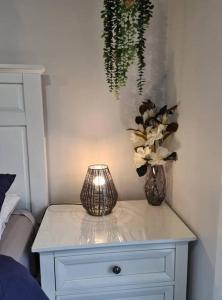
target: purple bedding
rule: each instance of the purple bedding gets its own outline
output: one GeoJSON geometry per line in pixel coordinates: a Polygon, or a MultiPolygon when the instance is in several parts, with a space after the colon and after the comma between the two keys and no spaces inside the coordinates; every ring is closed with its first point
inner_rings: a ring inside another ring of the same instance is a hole
{"type": "Polygon", "coordinates": [[[37,282],[30,274],[27,269],[10,257],[2,255],[0,255],[0,300],[48,300],[47,296],[43,292],[37,282]]]}

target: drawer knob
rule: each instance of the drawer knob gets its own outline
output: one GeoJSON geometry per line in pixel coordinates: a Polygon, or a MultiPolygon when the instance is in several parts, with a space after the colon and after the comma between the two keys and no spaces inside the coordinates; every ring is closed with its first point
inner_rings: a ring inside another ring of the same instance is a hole
{"type": "Polygon", "coordinates": [[[120,274],[121,272],[121,268],[118,266],[114,266],[112,270],[114,274],[120,274]]]}

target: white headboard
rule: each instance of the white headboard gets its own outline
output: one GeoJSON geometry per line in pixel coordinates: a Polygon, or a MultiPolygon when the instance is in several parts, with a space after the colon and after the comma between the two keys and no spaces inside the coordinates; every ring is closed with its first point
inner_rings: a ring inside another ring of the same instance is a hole
{"type": "Polygon", "coordinates": [[[16,179],[10,191],[19,194],[22,198],[18,208],[31,210],[35,216],[40,217],[48,204],[48,188],[46,164],[44,128],[41,79],[41,75],[44,71],[44,67],[40,66],[8,65],[0,65],[0,173],[7,173],[16,174],[16,179]]]}

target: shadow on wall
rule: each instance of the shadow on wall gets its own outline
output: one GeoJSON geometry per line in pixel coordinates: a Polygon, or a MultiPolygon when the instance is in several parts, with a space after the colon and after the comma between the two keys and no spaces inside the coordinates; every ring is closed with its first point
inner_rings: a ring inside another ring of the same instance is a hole
{"type": "MultiPolygon", "coordinates": [[[[175,113],[174,117],[178,122],[179,126],[178,131],[180,130],[180,124],[178,120],[179,116],[180,108],[181,110],[180,104],[178,101],[178,95],[176,86],[175,81],[174,55],[174,53],[170,52],[172,53],[168,53],[168,59],[166,69],[166,83],[168,90],[167,89],[166,100],[166,104],[170,107],[176,104],[178,104],[178,108],[175,113]],[[169,68],[170,72],[167,72],[169,68]]],[[[171,205],[172,203],[173,189],[173,173],[174,165],[178,163],[176,162],[172,162],[174,163],[167,164],[166,169],[167,189],[166,194],[167,192],[167,200],[171,205]]],[[[166,146],[171,150],[178,152],[181,146],[181,144],[178,138],[177,137],[177,132],[176,134],[168,138],[166,142],[166,146]]],[[[180,158],[178,154],[178,156],[178,161],[180,158]]]]}
{"type": "Polygon", "coordinates": [[[125,128],[131,127],[133,124],[135,127],[134,119],[138,112],[139,105],[143,100],[148,98],[160,105],[166,102],[165,88],[166,84],[166,30],[167,26],[166,9],[166,1],[162,0],[157,0],[155,3],[154,15],[150,23],[147,33],[147,45],[145,54],[146,60],[146,67],[144,75],[146,81],[142,97],[138,95],[136,83],[137,75],[137,67],[133,66],[129,73],[127,87],[122,91],[121,98],[121,118],[125,128]]]}
{"type": "Polygon", "coordinates": [[[199,238],[198,242],[191,243],[189,250],[189,255],[188,278],[188,299],[212,299],[213,291],[213,283],[212,285],[212,289],[205,289],[204,286],[204,282],[210,282],[214,281],[214,269],[204,245],[199,238]],[[196,287],[201,285],[203,288],[202,290],[197,290],[196,287]],[[207,274],[206,274],[205,270],[208,270],[207,274]]]}
{"type": "MultiPolygon", "coordinates": [[[[198,237],[198,241],[190,244],[189,253],[188,280],[188,290],[187,288],[188,294],[187,299],[204,299],[211,300],[213,293],[213,288],[209,289],[204,288],[204,284],[206,282],[208,287],[214,285],[208,284],[214,280],[214,267],[204,244],[209,237],[203,236],[206,234],[202,232],[202,236],[197,234],[193,228],[191,228],[192,232],[198,237]],[[197,289],[197,287],[203,287],[202,289],[197,289]]],[[[184,144],[183,139],[181,139],[182,135],[180,135],[180,127],[181,127],[187,124],[180,124],[180,117],[183,111],[183,103],[179,101],[181,99],[182,69],[182,65],[178,66],[176,71],[175,65],[175,61],[179,61],[172,50],[168,55],[167,75],[167,104],[171,106],[171,105],[178,104],[178,110],[177,110],[179,127],[178,132],[179,140],[177,136],[171,142],[172,147],[178,152],[178,159],[180,162],[180,152],[181,146],[185,147],[190,147],[190,145],[184,144]]],[[[176,169],[176,162],[169,167],[169,172],[167,180],[169,181],[169,184],[167,194],[169,203],[174,207],[174,202],[180,203],[180,199],[173,198],[174,193],[173,190],[173,171],[174,165],[176,169]]],[[[188,194],[189,192],[184,189],[186,179],[182,178],[183,182],[181,183],[182,189],[178,195],[182,195],[184,193],[188,194]]],[[[177,189],[179,188],[174,183],[174,188],[177,189]]],[[[201,206],[198,210],[201,215],[201,206]]],[[[180,59],[179,62],[181,64],[183,63],[180,59]]],[[[179,215],[182,213],[178,211],[179,215]]],[[[190,206],[190,203],[186,204],[190,206]]],[[[180,183],[181,178],[179,178],[180,183]]],[[[188,227],[190,227],[188,223],[188,227]]]]}

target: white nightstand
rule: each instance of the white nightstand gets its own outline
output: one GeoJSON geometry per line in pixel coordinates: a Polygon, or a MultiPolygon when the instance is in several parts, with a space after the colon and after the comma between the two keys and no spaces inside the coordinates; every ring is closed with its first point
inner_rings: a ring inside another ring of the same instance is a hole
{"type": "Polygon", "coordinates": [[[80,205],[51,205],[47,210],[32,248],[33,252],[38,252],[40,256],[42,288],[51,300],[153,300],[186,300],[188,242],[196,239],[192,233],[166,204],[159,207],[149,206],[146,200],[120,201],[109,216],[101,217],[89,216],[80,205]]]}

